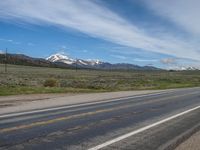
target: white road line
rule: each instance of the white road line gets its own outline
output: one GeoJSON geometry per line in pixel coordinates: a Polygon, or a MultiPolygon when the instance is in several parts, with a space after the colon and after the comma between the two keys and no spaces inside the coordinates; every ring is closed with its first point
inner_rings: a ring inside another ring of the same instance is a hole
{"type": "Polygon", "coordinates": [[[118,101],[123,100],[134,98],[137,98],[149,96],[153,96],[169,93],[173,92],[173,90],[165,92],[162,92],[149,94],[134,96],[120,98],[116,99],[106,100],[95,102],[91,102],[80,104],[76,104],[68,106],[62,106],[53,108],[49,108],[38,110],[29,111],[23,112],[14,113],[8,114],[0,115],[0,119],[6,118],[9,117],[14,117],[18,116],[31,114],[36,113],[46,112],[49,111],[53,111],[62,109],[71,108],[90,105],[97,104],[105,103],[110,102],[118,101]]]}
{"type": "Polygon", "coordinates": [[[142,132],[149,129],[164,123],[171,120],[184,115],[200,108],[200,105],[198,106],[183,112],[167,118],[152,124],[139,129],[128,133],[116,138],[106,142],[102,144],[101,144],[87,150],[98,150],[104,148],[105,148],[105,147],[120,141],[132,136],[142,132]]]}

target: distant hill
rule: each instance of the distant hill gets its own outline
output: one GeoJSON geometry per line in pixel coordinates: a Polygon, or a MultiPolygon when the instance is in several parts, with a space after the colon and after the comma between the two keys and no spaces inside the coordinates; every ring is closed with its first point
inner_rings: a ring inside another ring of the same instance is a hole
{"type": "MultiPolygon", "coordinates": [[[[60,67],[54,63],[51,62],[41,58],[34,58],[21,54],[7,54],[7,63],[9,64],[20,65],[33,66],[48,67],[60,67]]],[[[5,63],[5,54],[0,54],[0,63],[5,63]]]]}
{"type": "MultiPolygon", "coordinates": [[[[70,58],[67,56],[60,54],[51,55],[51,56],[45,59],[41,58],[35,58],[31,57],[21,54],[7,54],[7,60],[6,62],[9,64],[22,65],[31,66],[48,67],[67,68],[89,69],[93,69],[110,70],[159,70],[161,69],[151,66],[140,66],[132,64],[122,63],[112,64],[107,62],[103,62],[98,60],[92,60],[74,59],[70,58]]],[[[5,54],[0,54],[0,62],[1,64],[5,63],[5,58],[5,54]]]]}

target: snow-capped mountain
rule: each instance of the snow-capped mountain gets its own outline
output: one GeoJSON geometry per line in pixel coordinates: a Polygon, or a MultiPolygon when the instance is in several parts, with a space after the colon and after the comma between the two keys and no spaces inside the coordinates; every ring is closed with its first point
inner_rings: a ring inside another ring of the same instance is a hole
{"type": "Polygon", "coordinates": [[[63,54],[57,53],[58,54],[54,54],[45,59],[52,62],[64,63],[65,64],[71,65],[75,64],[73,65],[86,66],[93,66],[102,64],[104,63],[99,60],[95,60],[87,59],[89,60],[78,59],[74,59],[67,56],[63,54]]]}
{"type": "Polygon", "coordinates": [[[192,70],[190,71],[195,70],[200,70],[200,68],[192,66],[177,66],[169,69],[172,70],[183,71],[192,70]]]}
{"type": "Polygon", "coordinates": [[[68,56],[61,54],[57,53],[57,54],[52,55],[45,59],[52,62],[61,62],[67,64],[72,64],[76,62],[74,59],[68,57],[68,56]]]}
{"type": "Polygon", "coordinates": [[[140,66],[132,64],[121,63],[113,64],[107,62],[103,62],[99,60],[87,59],[88,60],[78,59],[74,59],[67,56],[63,54],[58,53],[53,55],[45,59],[51,62],[64,67],[67,65],[68,66],[82,68],[98,69],[111,70],[125,70],[129,69],[140,70],[158,70],[158,68],[151,66],[140,66]]]}
{"type": "Polygon", "coordinates": [[[199,68],[193,67],[187,67],[187,70],[199,70],[199,68]]]}

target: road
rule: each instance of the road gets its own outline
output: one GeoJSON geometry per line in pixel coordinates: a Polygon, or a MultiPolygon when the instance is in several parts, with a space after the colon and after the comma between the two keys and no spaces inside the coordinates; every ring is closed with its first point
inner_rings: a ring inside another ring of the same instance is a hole
{"type": "Polygon", "coordinates": [[[191,133],[199,129],[200,125],[200,88],[196,88],[192,89],[183,89],[153,94],[149,94],[141,96],[130,97],[96,103],[92,103],[85,105],[68,106],[59,108],[52,108],[44,110],[38,110],[31,112],[25,112],[16,114],[0,115],[0,149],[4,150],[29,149],[43,150],[56,149],[67,149],[79,150],[86,149],[95,150],[99,149],[108,150],[122,149],[131,150],[138,150],[173,149],[180,140],[184,138],[191,133]]]}

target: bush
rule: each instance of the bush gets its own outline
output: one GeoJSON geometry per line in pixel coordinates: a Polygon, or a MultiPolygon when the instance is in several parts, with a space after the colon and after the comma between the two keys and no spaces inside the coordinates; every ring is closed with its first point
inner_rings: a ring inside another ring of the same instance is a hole
{"type": "Polygon", "coordinates": [[[70,81],[62,80],[61,80],[59,85],[61,86],[59,87],[72,87],[72,83],[70,81]]]}
{"type": "Polygon", "coordinates": [[[58,83],[56,79],[49,79],[45,80],[45,81],[43,85],[46,87],[55,87],[59,84],[58,83]]]}

